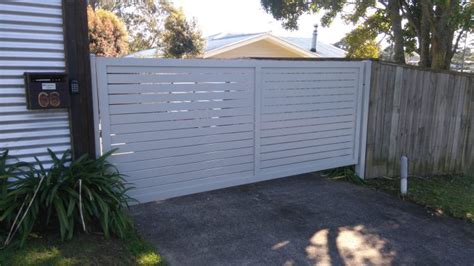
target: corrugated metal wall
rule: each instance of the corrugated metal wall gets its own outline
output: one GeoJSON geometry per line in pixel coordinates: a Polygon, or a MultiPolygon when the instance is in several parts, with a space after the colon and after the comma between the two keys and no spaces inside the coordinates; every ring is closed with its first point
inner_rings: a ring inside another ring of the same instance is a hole
{"type": "Polygon", "coordinates": [[[65,64],[63,30],[63,24],[61,0],[50,0],[34,1],[16,0],[6,1],[2,0],[0,4],[0,150],[8,148],[11,154],[26,161],[33,161],[33,156],[37,156],[41,159],[46,160],[48,147],[55,151],[60,153],[70,148],[70,130],[67,110],[55,111],[31,111],[26,109],[25,91],[23,77],[23,72],[65,72],[65,64]]]}

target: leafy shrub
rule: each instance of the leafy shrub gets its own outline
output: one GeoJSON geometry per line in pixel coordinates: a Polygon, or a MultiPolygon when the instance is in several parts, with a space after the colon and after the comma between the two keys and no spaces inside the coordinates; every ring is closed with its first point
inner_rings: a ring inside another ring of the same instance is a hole
{"type": "Polygon", "coordinates": [[[87,10],[88,20],[88,29],[89,45],[91,53],[101,56],[117,57],[125,55],[129,53],[128,34],[124,22],[113,13],[102,9],[97,9],[95,12],[89,5],[87,10]]]}
{"type": "Polygon", "coordinates": [[[365,185],[366,184],[365,180],[358,176],[355,172],[354,168],[352,167],[340,167],[338,168],[332,169],[324,171],[324,174],[329,177],[335,179],[340,179],[342,178],[350,182],[361,185],[365,185]]]}
{"type": "MultiPolygon", "coordinates": [[[[132,199],[126,194],[129,189],[122,176],[107,160],[112,151],[96,159],[92,159],[85,155],[71,162],[71,151],[66,151],[61,157],[57,157],[52,151],[48,150],[51,157],[52,163],[47,169],[42,162],[37,160],[37,167],[18,175],[12,175],[2,191],[0,203],[0,222],[5,223],[10,229],[16,216],[23,216],[30,202],[32,203],[18,229],[22,245],[33,229],[42,229],[53,226],[59,229],[61,239],[72,239],[75,230],[79,226],[88,231],[99,227],[107,238],[112,234],[122,238],[131,227],[131,222],[124,211],[132,199]]],[[[12,171],[4,164],[4,171],[12,171]]]]}

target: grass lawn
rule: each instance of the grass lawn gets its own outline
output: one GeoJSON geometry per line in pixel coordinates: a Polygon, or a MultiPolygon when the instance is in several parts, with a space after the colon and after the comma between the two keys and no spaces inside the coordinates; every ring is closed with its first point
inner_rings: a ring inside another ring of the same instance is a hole
{"type": "MultiPolygon", "coordinates": [[[[474,177],[462,176],[442,176],[438,177],[424,178],[408,177],[408,194],[401,198],[417,203],[435,211],[436,213],[449,215],[458,218],[464,219],[474,223],[474,177]]],[[[371,187],[391,193],[400,196],[399,189],[400,180],[397,178],[391,179],[379,178],[377,179],[370,179],[366,180],[366,184],[371,187]]]]}
{"type": "Polygon", "coordinates": [[[76,234],[72,240],[62,242],[58,236],[38,237],[29,241],[23,248],[19,249],[12,246],[0,251],[0,266],[7,265],[165,265],[165,262],[149,243],[145,242],[134,232],[130,232],[126,239],[122,240],[114,238],[105,239],[101,236],[96,235],[76,234]]]}

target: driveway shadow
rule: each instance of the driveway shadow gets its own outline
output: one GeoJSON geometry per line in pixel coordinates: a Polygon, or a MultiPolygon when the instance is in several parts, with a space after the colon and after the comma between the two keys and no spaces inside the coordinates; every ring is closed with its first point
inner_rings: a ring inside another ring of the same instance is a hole
{"type": "Polygon", "coordinates": [[[330,181],[310,174],[259,183],[133,206],[131,213],[137,227],[145,238],[155,244],[158,250],[171,265],[378,265],[401,264],[448,265],[474,265],[474,226],[466,222],[445,217],[434,217],[423,208],[370,189],[346,183],[330,181]]]}

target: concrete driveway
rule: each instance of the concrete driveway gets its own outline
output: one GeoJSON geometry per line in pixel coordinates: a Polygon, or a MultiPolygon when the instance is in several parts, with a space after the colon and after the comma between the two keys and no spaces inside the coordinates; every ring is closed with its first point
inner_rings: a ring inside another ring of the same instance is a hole
{"type": "Polygon", "coordinates": [[[474,225],[455,219],[433,216],[423,208],[400,200],[387,194],[347,183],[331,181],[311,175],[304,175],[198,194],[162,201],[133,206],[131,212],[138,229],[145,238],[155,244],[157,249],[171,265],[310,265],[319,264],[348,265],[377,264],[474,265],[474,225]]]}

